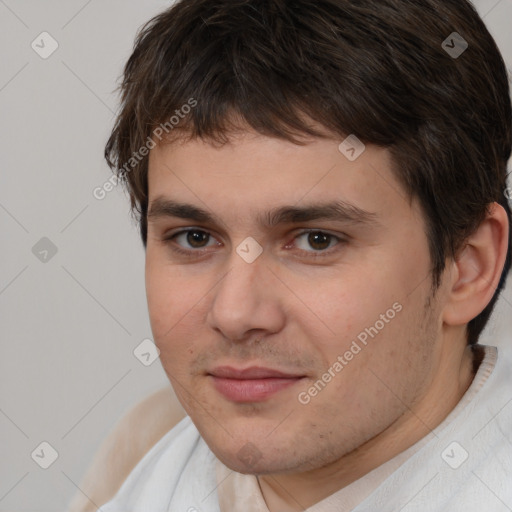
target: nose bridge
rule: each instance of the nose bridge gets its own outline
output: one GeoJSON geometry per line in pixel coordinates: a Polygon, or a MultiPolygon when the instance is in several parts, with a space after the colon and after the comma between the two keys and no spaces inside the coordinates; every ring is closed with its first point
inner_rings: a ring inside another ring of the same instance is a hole
{"type": "Polygon", "coordinates": [[[264,275],[267,268],[265,256],[263,247],[253,237],[249,236],[241,240],[238,244],[233,246],[228,263],[230,269],[226,277],[226,282],[223,286],[227,289],[227,295],[233,293],[236,295],[240,293],[243,295],[253,295],[248,293],[261,279],[265,279],[264,275]]]}
{"type": "Polygon", "coordinates": [[[243,305],[253,307],[258,300],[258,283],[265,279],[264,275],[266,266],[261,257],[250,263],[244,260],[237,252],[233,251],[229,263],[229,270],[223,279],[220,281],[215,298],[215,302],[227,302],[241,310],[243,305]]]}
{"type": "Polygon", "coordinates": [[[268,275],[269,271],[263,257],[259,256],[252,261],[244,259],[244,253],[239,254],[240,249],[248,249],[243,243],[232,253],[229,262],[229,270],[215,288],[214,295],[209,316],[209,322],[211,327],[223,332],[225,336],[233,340],[243,338],[248,330],[261,329],[272,329],[271,318],[264,310],[268,311],[272,306],[270,295],[266,292],[268,288],[268,275]]]}

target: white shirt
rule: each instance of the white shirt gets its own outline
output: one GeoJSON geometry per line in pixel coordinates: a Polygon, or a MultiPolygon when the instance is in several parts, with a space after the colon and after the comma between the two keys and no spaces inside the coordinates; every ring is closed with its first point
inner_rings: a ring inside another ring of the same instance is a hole
{"type": "MultiPolygon", "coordinates": [[[[351,484],[309,508],[306,512],[442,512],[512,512],[512,351],[500,351],[500,357],[496,347],[486,346],[485,356],[471,385],[458,404],[440,425],[410,448],[351,484]]],[[[160,440],[145,456],[130,474],[114,498],[100,509],[105,512],[269,512],[264,500],[256,476],[236,473],[223,465],[210,450],[190,419],[186,417],[160,440]]]]}

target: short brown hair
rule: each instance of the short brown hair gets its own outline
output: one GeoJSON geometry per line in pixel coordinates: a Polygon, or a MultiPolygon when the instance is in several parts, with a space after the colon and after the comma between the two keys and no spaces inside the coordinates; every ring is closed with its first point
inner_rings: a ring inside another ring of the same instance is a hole
{"type": "MultiPolygon", "coordinates": [[[[310,119],[341,137],[354,133],[361,141],[390,149],[395,167],[394,171],[410,199],[417,197],[425,215],[432,266],[432,290],[438,289],[446,258],[454,258],[470,234],[481,224],[491,204],[497,202],[506,209],[510,224],[511,214],[506,195],[507,163],[511,153],[512,112],[506,67],[496,44],[472,5],[464,0],[181,0],[145,24],[139,31],[121,83],[121,110],[105,149],[105,158],[129,190],[132,210],[137,215],[144,247],[147,241],[148,159],[143,157],[128,169],[126,164],[147,142],[158,125],[165,125],[170,137],[174,126],[167,120],[195,97],[196,105],[178,124],[175,132],[224,144],[239,120],[262,134],[299,143],[296,135],[323,136],[305,120],[310,119]],[[455,45],[453,36],[469,45],[462,55],[450,54],[446,49],[455,45]]],[[[511,266],[510,244],[499,286],[487,307],[467,325],[468,344],[475,344],[492,311],[511,266]]]]}

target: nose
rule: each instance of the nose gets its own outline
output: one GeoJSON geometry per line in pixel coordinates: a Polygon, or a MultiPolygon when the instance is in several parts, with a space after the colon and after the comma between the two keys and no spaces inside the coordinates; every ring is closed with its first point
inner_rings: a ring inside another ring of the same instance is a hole
{"type": "Polygon", "coordinates": [[[265,259],[263,254],[252,263],[248,263],[234,250],[229,262],[229,270],[214,289],[210,310],[207,317],[207,322],[211,328],[222,333],[225,338],[234,341],[244,341],[256,334],[259,339],[270,333],[278,332],[283,326],[285,321],[282,286],[276,278],[265,259]]]}

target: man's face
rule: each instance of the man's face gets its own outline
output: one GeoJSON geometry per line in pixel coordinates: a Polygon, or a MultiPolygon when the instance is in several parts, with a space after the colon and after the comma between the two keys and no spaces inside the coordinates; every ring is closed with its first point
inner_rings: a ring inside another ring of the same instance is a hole
{"type": "Polygon", "coordinates": [[[151,151],[149,165],[149,215],[146,266],[146,284],[151,326],[164,368],[182,404],[215,455],[234,470],[256,474],[305,471],[334,462],[391,426],[425,394],[438,364],[442,324],[437,301],[425,308],[431,285],[429,252],[424,224],[417,202],[408,203],[403,190],[392,174],[388,151],[370,146],[353,162],[337,148],[341,141],[316,140],[303,146],[248,133],[219,148],[198,140],[158,146],[151,151]],[[299,210],[328,205],[342,201],[347,213],[336,218],[301,215],[299,210]],[[170,201],[206,211],[213,220],[194,216],[192,210],[171,208],[170,201]],[[271,216],[281,208],[297,209],[295,215],[271,216]]]}

